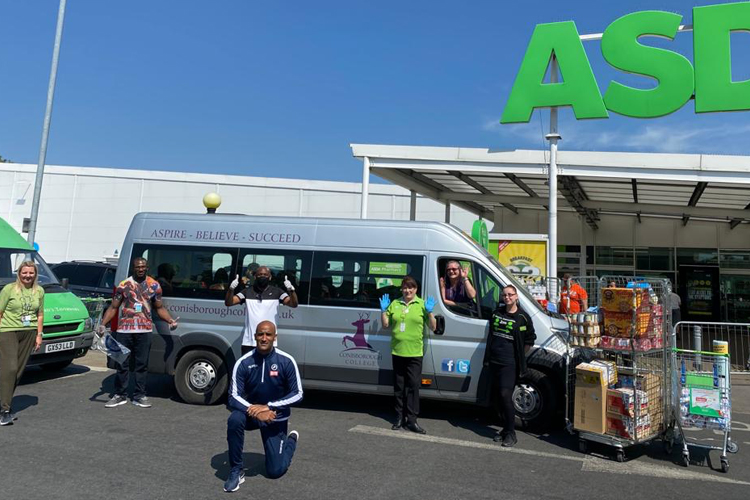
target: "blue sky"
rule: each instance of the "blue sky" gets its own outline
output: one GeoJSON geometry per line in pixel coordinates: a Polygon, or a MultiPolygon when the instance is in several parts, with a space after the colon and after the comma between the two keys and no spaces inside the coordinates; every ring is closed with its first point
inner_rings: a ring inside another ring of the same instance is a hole
{"type": "MultiPolygon", "coordinates": [[[[678,13],[690,24],[692,7],[722,2],[650,1],[602,2],[398,1],[265,1],[131,0],[124,2],[69,0],[63,41],[47,163],[56,164],[353,181],[361,181],[361,164],[351,156],[350,143],[367,143],[524,149],[544,148],[542,129],[548,126],[548,112],[536,112],[528,125],[500,125],[498,121],[535,24],[574,19],[580,33],[600,32],[621,15],[638,10],[664,10],[678,13]]],[[[0,155],[18,162],[37,162],[58,4],[58,0],[0,1],[0,155]]],[[[570,110],[561,111],[561,149],[748,154],[749,113],[694,115],[692,101],[679,112],[660,119],[640,120],[613,115],[607,120],[576,122],[570,110]]],[[[648,88],[648,80],[626,76],[609,68],[600,55],[598,41],[585,45],[602,93],[611,79],[648,88]]],[[[750,34],[742,33],[733,37],[734,80],[750,78],[750,34]]],[[[692,60],[692,34],[680,34],[675,42],[648,42],[676,50],[692,60]]]]}

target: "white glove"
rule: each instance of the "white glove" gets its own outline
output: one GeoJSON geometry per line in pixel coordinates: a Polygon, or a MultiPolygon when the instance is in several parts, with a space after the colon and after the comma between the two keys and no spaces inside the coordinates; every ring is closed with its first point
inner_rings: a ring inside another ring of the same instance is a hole
{"type": "Polygon", "coordinates": [[[292,284],[288,279],[287,275],[285,275],[284,284],[285,288],[286,286],[287,291],[291,292],[295,290],[294,286],[292,284]]]}
{"type": "Polygon", "coordinates": [[[239,275],[237,274],[235,279],[230,283],[229,287],[232,291],[233,290],[239,285],[239,275]]]}

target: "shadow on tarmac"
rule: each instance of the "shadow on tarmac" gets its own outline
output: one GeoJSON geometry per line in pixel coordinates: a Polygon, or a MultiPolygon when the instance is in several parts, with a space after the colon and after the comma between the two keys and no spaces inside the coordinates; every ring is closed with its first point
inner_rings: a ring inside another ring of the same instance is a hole
{"type": "MultiPolygon", "coordinates": [[[[266,473],[265,462],[265,455],[258,453],[249,453],[245,452],[243,456],[244,469],[246,478],[258,476],[268,477],[266,473]]],[[[212,457],[210,462],[211,466],[215,471],[215,476],[223,481],[227,479],[231,469],[229,463],[228,452],[223,452],[212,457]]],[[[246,438],[253,436],[253,433],[247,433],[246,438]]],[[[254,433],[258,435],[259,433],[254,433]]]]}

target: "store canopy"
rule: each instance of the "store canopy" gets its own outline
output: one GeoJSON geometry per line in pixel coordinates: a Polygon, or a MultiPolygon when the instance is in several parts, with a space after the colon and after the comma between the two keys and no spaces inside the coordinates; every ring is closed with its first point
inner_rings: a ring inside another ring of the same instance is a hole
{"type": "MultiPolygon", "coordinates": [[[[561,150],[557,154],[558,176],[558,205],[560,211],[574,211],[581,215],[592,228],[597,228],[600,214],[615,214],[635,216],[681,218],[686,225],[691,218],[726,223],[733,229],[739,224],[750,223],[750,157],[690,154],[636,153],[567,151],[561,150]]],[[[404,146],[351,144],[353,155],[365,162],[365,171],[427,197],[456,205],[493,221],[495,210],[546,210],[549,193],[547,185],[549,158],[549,150],[516,150],[508,151],[472,148],[404,146]]]]}

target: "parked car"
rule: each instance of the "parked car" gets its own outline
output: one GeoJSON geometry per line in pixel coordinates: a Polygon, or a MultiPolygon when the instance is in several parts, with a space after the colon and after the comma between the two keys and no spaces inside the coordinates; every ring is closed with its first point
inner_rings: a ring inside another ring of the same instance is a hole
{"type": "Polygon", "coordinates": [[[104,262],[88,261],[70,261],[50,265],[53,271],[60,281],[67,279],[69,290],[80,297],[98,298],[99,297],[110,299],[112,298],[117,267],[116,265],[104,262]]]}
{"type": "Polygon", "coordinates": [[[16,270],[22,260],[33,260],[38,268],[38,282],[45,290],[44,304],[43,341],[40,349],[32,353],[26,366],[40,366],[44,369],[54,371],[63,369],[75,359],[84,356],[92,344],[94,334],[92,330],[93,323],[82,301],[68,290],[63,288],[40,254],[32,248],[20,234],[4,220],[0,217],[0,288],[16,281],[16,270]]]}

